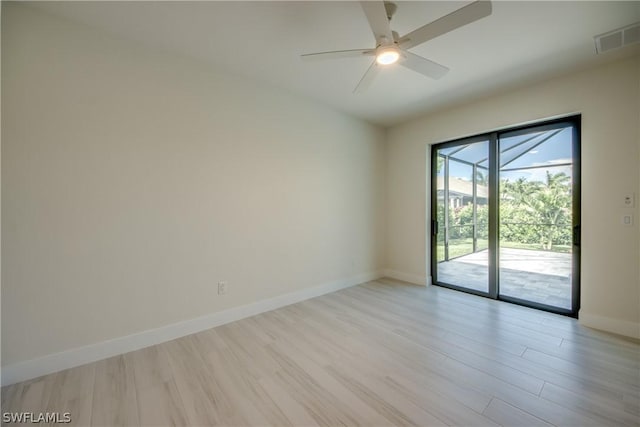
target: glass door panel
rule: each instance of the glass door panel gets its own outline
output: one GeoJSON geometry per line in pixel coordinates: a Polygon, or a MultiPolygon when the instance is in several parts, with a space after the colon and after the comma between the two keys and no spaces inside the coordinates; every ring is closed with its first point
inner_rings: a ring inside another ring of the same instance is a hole
{"type": "Polygon", "coordinates": [[[438,283],[471,291],[476,293],[489,294],[488,267],[488,164],[489,142],[485,140],[471,143],[454,144],[436,148],[435,159],[435,190],[436,195],[433,230],[436,256],[434,279],[438,283]]]}
{"type": "Polygon", "coordinates": [[[577,316],[579,308],[580,252],[580,116],[575,116],[542,123],[497,131],[432,146],[431,241],[431,273],[434,284],[562,314],[577,316]]]}
{"type": "Polygon", "coordinates": [[[573,225],[573,213],[572,192],[573,186],[574,130],[571,123],[540,130],[535,128],[520,133],[500,135],[499,142],[499,296],[504,299],[513,299],[564,310],[572,310],[573,293],[572,278],[573,225]]]}

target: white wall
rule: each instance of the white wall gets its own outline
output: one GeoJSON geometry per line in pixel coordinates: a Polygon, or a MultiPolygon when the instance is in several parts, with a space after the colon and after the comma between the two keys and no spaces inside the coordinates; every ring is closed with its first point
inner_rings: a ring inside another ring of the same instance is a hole
{"type": "Polygon", "coordinates": [[[386,145],[384,131],[314,103],[164,52],[152,50],[6,2],[2,6],[2,328],[2,368],[56,353],[140,332],[324,284],[377,274],[382,267],[398,278],[423,283],[429,275],[426,228],[428,144],[526,122],[574,112],[583,113],[583,259],[581,320],[586,324],[640,338],[640,234],[638,230],[640,197],[640,89],[638,60],[612,64],[443,111],[388,130],[386,145]],[[632,229],[620,227],[621,195],[629,190],[637,193],[636,224],[632,229]],[[229,295],[217,296],[215,286],[220,279],[230,282],[229,295]]]}
{"type": "Polygon", "coordinates": [[[388,131],[388,215],[387,268],[407,277],[414,277],[423,284],[430,274],[428,268],[429,250],[426,233],[426,214],[429,210],[428,189],[428,145],[517,124],[578,112],[582,115],[582,271],[580,320],[586,325],[640,338],[640,244],[638,199],[635,210],[635,226],[627,227],[621,226],[621,216],[626,210],[621,203],[625,192],[634,192],[639,197],[640,134],[638,119],[640,108],[640,59],[636,58],[565,76],[426,116],[393,128],[388,131]]]}
{"type": "Polygon", "coordinates": [[[2,17],[2,141],[2,364],[9,365],[316,286],[374,274],[384,266],[386,156],[385,131],[311,102],[161,51],[155,51],[13,4],[4,3],[2,17]],[[217,296],[217,281],[229,281],[228,295],[217,296]]]}

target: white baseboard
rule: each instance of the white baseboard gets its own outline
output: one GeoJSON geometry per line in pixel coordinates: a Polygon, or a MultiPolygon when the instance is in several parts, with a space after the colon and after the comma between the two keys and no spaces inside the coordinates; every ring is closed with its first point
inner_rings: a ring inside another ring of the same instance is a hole
{"type": "Polygon", "coordinates": [[[640,339],[640,323],[607,317],[588,313],[581,310],[578,317],[579,323],[584,326],[617,334],[633,338],[640,339]]]}
{"type": "Polygon", "coordinates": [[[6,366],[1,369],[1,382],[3,386],[27,380],[140,349],[165,342],[258,314],[363,283],[384,277],[383,271],[376,271],[330,282],[314,287],[297,291],[199,317],[165,326],[85,346],[6,366]]]}
{"type": "Polygon", "coordinates": [[[410,283],[424,286],[428,284],[427,277],[423,276],[415,275],[388,269],[384,271],[384,276],[398,280],[404,281],[410,283]]]}

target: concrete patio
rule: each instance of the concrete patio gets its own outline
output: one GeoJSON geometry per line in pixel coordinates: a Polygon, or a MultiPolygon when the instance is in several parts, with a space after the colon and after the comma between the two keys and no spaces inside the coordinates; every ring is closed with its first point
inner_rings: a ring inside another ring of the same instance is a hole
{"type": "MultiPolygon", "coordinates": [[[[501,248],[500,253],[500,295],[507,296],[567,309],[571,309],[571,254],[521,249],[501,248]]],[[[488,250],[484,250],[438,264],[437,280],[440,282],[486,292],[488,291],[488,250]]]]}

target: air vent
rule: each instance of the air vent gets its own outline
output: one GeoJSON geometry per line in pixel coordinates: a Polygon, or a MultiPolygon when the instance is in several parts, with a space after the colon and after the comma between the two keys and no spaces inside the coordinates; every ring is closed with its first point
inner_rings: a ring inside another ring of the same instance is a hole
{"type": "Polygon", "coordinates": [[[611,50],[620,48],[631,44],[640,42],[640,22],[602,34],[598,35],[594,37],[596,48],[596,52],[599,54],[611,50]]]}

